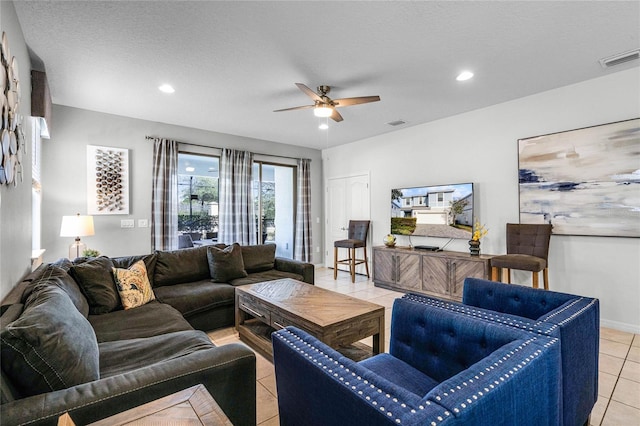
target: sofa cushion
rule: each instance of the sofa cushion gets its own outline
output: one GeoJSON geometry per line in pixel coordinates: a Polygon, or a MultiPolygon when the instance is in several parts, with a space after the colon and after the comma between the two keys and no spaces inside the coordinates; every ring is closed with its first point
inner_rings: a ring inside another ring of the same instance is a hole
{"type": "Polygon", "coordinates": [[[114,267],[127,269],[137,262],[141,260],[144,262],[147,272],[147,276],[152,287],[155,285],[153,279],[155,272],[157,261],[157,254],[153,253],[154,254],[119,257],[113,258],[111,259],[113,263],[114,267]]]}
{"type": "Polygon", "coordinates": [[[438,382],[427,375],[399,359],[394,357],[387,353],[383,353],[364,360],[357,363],[402,388],[411,392],[422,399],[428,392],[439,384],[438,382]]]}
{"type": "Polygon", "coordinates": [[[247,277],[235,279],[229,282],[234,286],[238,286],[257,283],[266,281],[270,281],[279,279],[288,278],[297,279],[295,280],[303,281],[303,276],[295,273],[279,271],[274,269],[275,270],[271,270],[258,273],[249,274],[247,277]]]}
{"type": "Polygon", "coordinates": [[[24,397],[63,389],[79,384],[99,379],[99,355],[96,337],[91,326],[85,317],[80,314],[67,294],[60,288],[53,286],[41,286],[31,294],[20,317],[1,331],[1,355],[2,369],[9,377],[12,383],[24,397]]]}
{"type": "Polygon", "coordinates": [[[275,261],[276,245],[274,244],[265,244],[261,245],[254,245],[242,246],[241,248],[244,267],[247,273],[253,273],[266,271],[274,268],[275,261]]]}
{"type": "MultiPolygon", "coordinates": [[[[78,284],[68,273],[68,268],[62,267],[57,264],[48,264],[43,269],[39,269],[37,275],[27,287],[23,295],[23,301],[26,301],[33,291],[39,287],[45,285],[54,285],[60,288],[66,292],[75,306],[82,315],[86,318],[89,312],[89,304],[78,284]]],[[[69,269],[72,266],[69,262],[69,269]]]]}
{"type": "Polygon", "coordinates": [[[112,272],[113,266],[113,262],[108,257],[98,257],[71,267],[69,272],[79,285],[86,297],[89,303],[89,312],[92,314],[103,314],[118,309],[121,305],[120,298],[118,294],[112,272]]]}
{"type": "Polygon", "coordinates": [[[100,315],[89,315],[88,319],[95,332],[98,342],[121,340],[149,337],[178,331],[193,330],[191,326],[177,310],[170,306],[156,301],[151,301],[145,305],[129,310],[120,310],[100,315]]]}
{"type": "Polygon", "coordinates": [[[202,247],[188,248],[170,251],[157,251],[157,260],[153,282],[156,287],[160,286],[177,284],[202,280],[206,279],[210,277],[207,255],[207,246],[202,247]]]}
{"type": "Polygon", "coordinates": [[[234,279],[239,278],[246,277],[247,273],[244,267],[242,252],[239,244],[236,243],[223,249],[218,248],[210,245],[207,250],[208,263],[210,275],[213,282],[226,283],[234,279]]]}
{"type": "Polygon", "coordinates": [[[155,294],[159,301],[170,305],[175,308],[186,317],[202,312],[215,309],[220,306],[234,305],[234,300],[235,290],[231,285],[224,283],[214,283],[209,280],[203,280],[195,282],[159,287],[155,289],[155,294]]]}
{"type": "Polygon", "coordinates": [[[194,330],[187,330],[145,338],[124,340],[100,343],[100,374],[102,378],[114,376],[186,356],[195,352],[216,348],[205,332],[194,330]]]}
{"type": "Polygon", "coordinates": [[[114,277],[119,295],[123,306],[125,310],[131,309],[145,304],[156,299],[148,279],[145,264],[142,260],[140,260],[127,269],[119,268],[113,268],[114,277]]]}

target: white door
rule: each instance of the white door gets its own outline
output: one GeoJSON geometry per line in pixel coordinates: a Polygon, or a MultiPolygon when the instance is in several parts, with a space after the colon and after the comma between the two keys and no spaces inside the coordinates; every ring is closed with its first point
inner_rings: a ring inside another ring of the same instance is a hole
{"type": "MultiPolygon", "coordinates": [[[[327,209],[326,214],[327,222],[325,243],[326,251],[326,266],[332,268],[334,263],[334,253],[333,242],[339,240],[348,238],[348,226],[349,220],[370,220],[370,207],[369,174],[327,179],[327,209]]],[[[346,257],[346,249],[340,249],[338,257],[342,259],[346,257]]],[[[364,265],[359,265],[356,269],[357,273],[366,273],[364,265]]],[[[370,243],[368,241],[368,258],[371,263],[370,243]]],[[[339,265],[340,270],[348,270],[348,265],[339,265]]],[[[362,251],[358,250],[357,255],[360,259],[362,251]]],[[[369,240],[371,233],[370,228],[369,233],[369,240]]]]}

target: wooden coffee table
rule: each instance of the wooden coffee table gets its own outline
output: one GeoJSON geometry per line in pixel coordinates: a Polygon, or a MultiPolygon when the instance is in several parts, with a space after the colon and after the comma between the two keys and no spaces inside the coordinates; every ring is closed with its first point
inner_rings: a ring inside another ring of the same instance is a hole
{"type": "Polygon", "coordinates": [[[235,288],[235,325],[241,339],[272,360],[271,332],[289,326],[294,326],[306,331],[328,345],[357,360],[365,358],[374,354],[384,352],[385,310],[383,306],[368,302],[292,279],[279,279],[235,288]],[[373,348],[355,342],[373,335],[373,348]],[[369,353],[361,353],[364,348],[369,353]]]}

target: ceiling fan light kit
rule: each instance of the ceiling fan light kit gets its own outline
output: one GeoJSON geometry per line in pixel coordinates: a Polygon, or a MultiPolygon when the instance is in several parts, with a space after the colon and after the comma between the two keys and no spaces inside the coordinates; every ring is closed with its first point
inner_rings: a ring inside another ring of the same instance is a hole
{"type": "Polygon", "coordinates": [[[276,110],[273,112],[278,112],[313,108],[315,117],[330,118],[337,122],[343,121],[343,118],[336,108],[380,101],[380,96],[370,96],[346,98],[332,100],[327,95],[330,91],[332,87],[325,85],[317,86],[317,92],[315,92],[305,85],[301,83],[296,83],[297,87],[314,101],[314,105],[308,105],[276,110]]]}
{"type": "Polygon", "coordinates": [[[314,115],[317,117],[325,118],[331,116],[333,112],[333,108],[326,106],[319,106],[315,108],[314,109],[314,115]]]}

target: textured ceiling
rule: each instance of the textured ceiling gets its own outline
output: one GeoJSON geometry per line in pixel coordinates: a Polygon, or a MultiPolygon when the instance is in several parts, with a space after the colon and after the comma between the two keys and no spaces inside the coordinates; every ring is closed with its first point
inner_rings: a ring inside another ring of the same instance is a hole
{"type": "Polygon", "coordinates": [[[597,62],[601,58],[639,47],[640,2],[579,1],[483,2],[427,1],[423,2],[265,1],[190,2],[132,1],[15,1],[15,5],[27,44],[46,69],[54,103],[119,115],[321,149],[392,131],[387,122],[402,119],[407,127],[639,66],[638,60],[606,70],[597,62]],[[322,84],[332,86],[331,97],[379,95],[382,101],[340,109],[345,121],[331,124],[328,131],[317,130],[320,120],[309,110],[276,113],[272,110],[312,103],[295,85],[296,81],[314,88],[322,84]],[[462,84],[454,79],[462,69],[473,70],[475,78],[462,84]],[[163,83],[173,84],[177,92],[165,95],[156,88],[163,83]]]}

